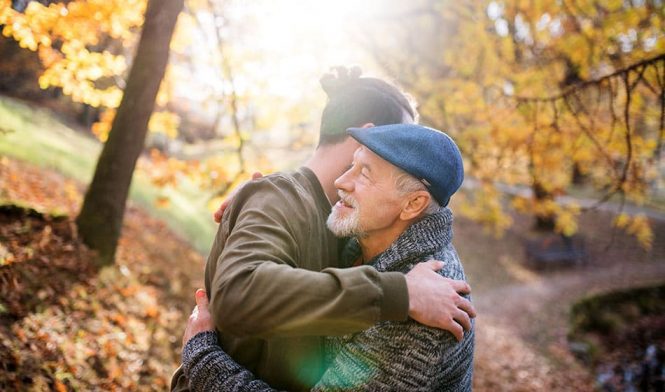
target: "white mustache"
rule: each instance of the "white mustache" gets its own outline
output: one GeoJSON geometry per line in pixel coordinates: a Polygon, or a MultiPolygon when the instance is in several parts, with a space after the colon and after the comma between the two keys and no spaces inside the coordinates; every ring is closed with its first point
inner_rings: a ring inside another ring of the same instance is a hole
{"type": "Polygon", "coordinates": [[[338,190],[338,194],[341,200],[345,203],[355,208],[357,207],[357,202],[354,198],[344,191],[340,190],[338,190]]]}

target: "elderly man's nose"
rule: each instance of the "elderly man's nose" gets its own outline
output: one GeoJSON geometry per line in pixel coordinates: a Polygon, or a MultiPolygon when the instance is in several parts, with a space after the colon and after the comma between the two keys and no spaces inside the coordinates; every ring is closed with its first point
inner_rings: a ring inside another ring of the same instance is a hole
{"type": "Polygon", "coordinates": [[[351,181],[349,181],[349,171],[347,171],[335,180],[334,184],[336,188],[341,190],[348,191],[349,191],[351,181]]]}

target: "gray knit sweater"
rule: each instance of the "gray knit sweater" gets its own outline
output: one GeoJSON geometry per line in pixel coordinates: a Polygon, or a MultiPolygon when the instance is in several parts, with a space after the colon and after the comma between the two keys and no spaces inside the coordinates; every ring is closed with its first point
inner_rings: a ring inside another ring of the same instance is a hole
{"type": "MultiPolygon", "coordinates": [[[[458,343],[451,333],[422,325],[410,319],[404,322],[381,322],[362,332],[341,337],[329,338],[330,365],[319,382],[312,388],[316,391],[467,391],[471,390],[474,341],[474,330],[465,333],[463,341],[458,343]]],[[[441,275],[454,279],[466,279],[458,256],[452,244],[452,212],[446,208],[435,214],[426,217],[412,225],[386,250],[371,260],[370,264],[380,271],[398,271],[406,273],[418,263],[432,259],[442,260],[446,263],[441,275]]],[[[275,391],[271,387],[240,366],[217,345],[215,332],[204,332],[196,335],[187,343],[183,351],[183,367],[189,380],[192,391],[275,391]]],[[[359,252],[358,242],[351,244],[352,253],[359,252]]]]}

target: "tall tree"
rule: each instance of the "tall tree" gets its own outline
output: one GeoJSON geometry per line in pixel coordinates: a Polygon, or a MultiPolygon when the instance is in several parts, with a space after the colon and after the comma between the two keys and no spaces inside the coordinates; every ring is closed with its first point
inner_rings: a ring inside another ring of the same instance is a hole
{"type": "Polygon", "coordinates": [[[170,44],[177,18],[183,7],[184,0],[148,0],[144,23],[140,39],[121,102],[113,122],[110,134],[98,161],[94,176],[86,195],[77,223],[80,234],[87,245],[99,251],[101,264],[108,264],[113,262],[122,224],[129,189],[137,160],[144,146],[149,121],[155,105],[156,97],[168,63],[170,44]]]}

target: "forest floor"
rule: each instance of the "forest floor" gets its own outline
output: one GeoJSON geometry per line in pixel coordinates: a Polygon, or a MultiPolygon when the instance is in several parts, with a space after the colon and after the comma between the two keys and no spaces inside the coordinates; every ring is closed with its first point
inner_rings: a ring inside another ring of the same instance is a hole
{"type": "MultiPolygon", "coordinates": [[[[182,332],[193,303],[193,291],[202,284],[204,258],[163,224],[129,203],[115,265],[99,270],[91,267],[94,256],[78,239],[73,221],[81,202],[83,186],[57,173],[4,157],[0,159],[0,201],[20,207],[0,207],[0,390],[162,390],[167,389],[171,374],[178,364],[182,332]]],[[[654,247],[649,251],[642,250],[633,239],[619,232],[612,236],[611,218],[606,212],[591,212],[581,217],[580,230],[585,236],[589,257],[585,265],[542,271],[525,267],[523,243],[530,222],[525,217],[515,216],[515,223],[501,239],[485,233],[480,225],[460,218],[455,223],[455,242],[472,285],[474,301],[478,310],[474,389],[480,391],[593,390],[594,373],[571,355],[567,340],[569,306],[583,296],[620,288],[647,285],[665,281],[665,223],[656,221],[654,247]]]]}
{"type": "Polygon", "coordinates": [[[78,239],[73,221],[80,204],[82,187],[56,173],[6,158],[0,158],[0,199],[22,204],[25,208],[0,208],[0,258],[5,264],[0,267],[0,390],[166,390],[172,374],[178,364],[182,333],[187,318],[193,306],[193,291],[202,285],[204,258],[186,242],[172,233],[163,222],[153,219],[130,203],[126,214],[115,265],[98,271],[91,267],[96,257],[78,239]]]}

